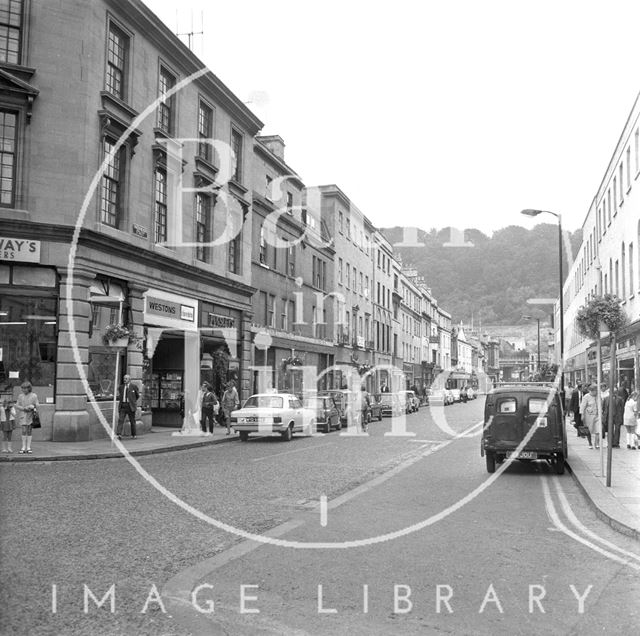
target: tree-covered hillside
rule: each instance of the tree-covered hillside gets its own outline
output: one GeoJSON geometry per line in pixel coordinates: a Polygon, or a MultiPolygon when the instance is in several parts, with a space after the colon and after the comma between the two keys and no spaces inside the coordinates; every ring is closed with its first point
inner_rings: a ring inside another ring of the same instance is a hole
{"type": "MultiPolygon", "coordinates": [[[[397,243],[406,242],[408,234],[401,227],[381,229],[383,233],[394,246],[394,253],[400,255],[405,266],[413,265],[425,279],[439,304],[452,314],[455,321],[470,321],[473,313],[475,323],[480,320],[485,324],[517,324],[524,314],[532,314],[532,306],[525,304],[528,298],[557,297],[559,285],[558,276],[558,230],[555,224],[540,224],[530,229],[518,226],[509,226],[497,231],[490,237],[475,229],[465,230],[464,241],[473,243],[473,247],[445,246],[446,243],[462,243],[461,237],[453,242],[449,228],[418,233],[418,243],[424,243],[425,247],[403,247],[397,243]]],[[[580,229],[569,236],[573,254],[580,248],[580,234],[580,229]]],[[[564,273],[566,278],[568,267],[565,253],[564,273]]]]}

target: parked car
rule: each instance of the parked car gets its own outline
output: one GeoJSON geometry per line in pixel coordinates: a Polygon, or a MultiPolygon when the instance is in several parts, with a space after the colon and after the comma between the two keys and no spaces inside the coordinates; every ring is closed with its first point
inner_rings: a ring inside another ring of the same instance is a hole
{"type": "Polygon", "coordinates": [[[445,400],[445,389],[431,389],[430,391],[429,400],[431,404],[435,405],[439,405],[441,404],[446,405],[445,400]]]}
{"type": "Polygon", "coordinates": [[[404,399],[406,406],[406,412],[408,413],[417,412],[419,409],[420,401],[415,392],[411,390],[406,390],[402,391],[399,391],[399,393],[402,397],[404,394],[404,399]]]}
{"type": "Polygon", "coordinates": [[[402,404],[398,395],[394,393],[381,393],[380,398],[381,414],[384,418],[385,416],[393,417],[401,415],[404,410],[404,405],[402,404]]]}
{"type": "Polygon", "coordinates": [[[443,392],[444,398],[444,402],[445,406],[453,404],[455,401],[454,395],[451,389],[444,389],[443,392]]]}
{"type": "Polygon", "coordinates": [[[347,419],[347,408],[352,394],[353,393],[345,389],[330,389],[322,393],[332,396],[340,415],[340,421],[343,426],[346,425],[347,419]]]}
{"type": "Polygon", "coordinates": [[[324,393],[320,394],[306,396],[303,400],[304,407],[315,411],[315,421],[319,429],[328,434],[333,428],[340,429],[341,425],[340,412],[335,403],[333,396],[324,393]]]}
{"type": "Polygon", "coordinates": [[[246,441],[251,433],[280,433],[284,441],[291,441],[293,433],[302,432],[310,432],[314,426],[316,414],[315,410],[304,408],[301,401],[295,395],[286,393],[264,393],[253,395],[247,399],[242,408],[231,412],[231,424],[234,429],[239,432],[241,441],[246,441]]]}
{"type": "Polygon", "coordinates": [[[456,402],[460,402],[461,400],[461,396],[460,389],[455,388],[450,390],[453,396],[453,401],[456,402]]]}
{"type": "Polygon", "coordinates": [[[473,387],[467,387],[467,396],[469,400],[472,400],[477,398],[477,393],[473,387]]]}
{"type": "Polygon", "coordinates": [[[559,393],[555,387],[541,385],[537,383],[521,383],[512,385],[501,386],[493,390],[486,396],[484,414],[484,425],[481,443],[481,455],[485,457],[487,472],[494,473],[496,463],[500,463],[509,457],[525,461],[545,459],[550,463],[558,474],[563,474],[567,453],[563,409],[559,393]],[[518,448],[532,428],[534,432],[516,456],[518,448]]]}

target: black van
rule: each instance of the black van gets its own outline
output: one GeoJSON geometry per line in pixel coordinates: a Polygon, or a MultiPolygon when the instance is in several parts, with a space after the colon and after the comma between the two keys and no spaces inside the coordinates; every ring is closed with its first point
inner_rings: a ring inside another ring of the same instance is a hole
{"type": "Polygon", "coordinates": [[[487,470],[490,474],[495,472],[495,465],[510,457],[525,461],[546,459],[554,467],[557,474],[564,474],[564,463],[567,456],[567,444],[565,432],[563,407],[558,390],[552,385],[541,383],[517,383],[499,385],[486,396],[484,415],[484,426],[481,444],[481,455],[485,457],[487,470]],[[526,443],[519,449],[520,445],[534,426],[535,428],[526,443]]]}

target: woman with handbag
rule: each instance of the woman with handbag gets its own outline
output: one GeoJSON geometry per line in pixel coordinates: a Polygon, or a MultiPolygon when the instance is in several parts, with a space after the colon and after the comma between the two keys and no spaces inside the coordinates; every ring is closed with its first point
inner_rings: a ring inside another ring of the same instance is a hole
{"type": "Polygon", "coordinates": [[[35,415],[37,418],[37,409],[39,404],[37,395],[33,392],[31,383],[28,381],[24,381],[21,386],[22,392],[18,397],[15,407],[18,415],[18,422],[22,428],[22,447],[19,454],[31,454],[32,426],[35,415]]]}
{"type": "Polygon", "coordinates": [[[584,424],[588,430],[587,436],[589,448],[593,448],[591,437],[593,434],[594,438],[595,448],[599,448],[601,422],[600,415],[601,412],[597,397],[597,388],[595,384],[589,385],[589,392],[583,396],[580,406],[580,413],[584,424]]]}

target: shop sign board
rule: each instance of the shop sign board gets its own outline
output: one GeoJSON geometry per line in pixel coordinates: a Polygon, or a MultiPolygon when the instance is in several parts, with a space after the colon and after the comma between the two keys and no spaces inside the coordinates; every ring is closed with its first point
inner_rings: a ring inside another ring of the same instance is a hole
{"type": "Polygon", "coordinates": [[[36,240],[24,239],[9,237],[4,237],[0,236],[0,261],[26,262],[39,263],[40,259],[41,242],[36,240]]]}
{"type": "Polygon", "coordinates": [[[235,318],[230,316],[226,316],[213,313],[208,313],[208,326],[216,328],[235,328],[235,318]]]}
{"type": "Polygon", "coordinates": [[[146,305],[147,313],[184,320],[192,322],[195,320],[195,307],[164,299],[156,298],[152,296],[147,296],[146,301],[146,305]]]}
{"type": "Polygon", "coordinates": [[[145,324],[192,331],[197,329],[196,322],[198,314],[198,301],[187,297],[180,296],[163,291],[150,289],[144,295],[144,318],[145,324]]]}

